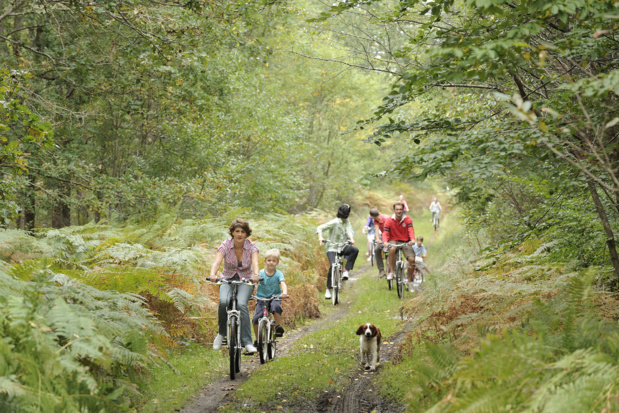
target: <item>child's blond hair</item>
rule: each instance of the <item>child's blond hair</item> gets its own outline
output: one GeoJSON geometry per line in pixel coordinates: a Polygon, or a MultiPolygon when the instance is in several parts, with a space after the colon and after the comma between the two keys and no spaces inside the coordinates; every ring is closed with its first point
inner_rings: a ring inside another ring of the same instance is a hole
{"type": "Polygon", "coordinates": [[[271,257],[277,259],[279,263],[280,257],[280,251],[277,249],[269,249],[265,254],[265,260],[271,257]]]}

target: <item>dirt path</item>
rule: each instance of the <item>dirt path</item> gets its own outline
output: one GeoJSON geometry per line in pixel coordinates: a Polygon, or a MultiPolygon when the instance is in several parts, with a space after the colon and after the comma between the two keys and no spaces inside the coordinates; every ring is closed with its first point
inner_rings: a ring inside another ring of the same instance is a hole
{"type": "MultiPolygon", "coordinates": [[[[248,380],[254,370],[260,365],[259,357],[257,354],[253,356],[243,356],[241,362],[241,372],[234,381],[230,380],[228,375],[226,374],[218,380],[201,389],[187,405],[180,410],[183,413],[198,413],[217,412],[219,407],[225,406],[232,400],[232,396],[238,386],[248,380]]],[[[308,325],[303,326],[287,333],[284,338],[278,341],[277,357],[285,356],[289,351],[295,341],[340,319],[346,315],[350,308],[350,303],[346,302],[341,302],[329,315],[308,325]]],[[[358,270],[353,272],[352,281],[354,277],[365,273],[370,265],[364,265],[358,270]]],[[[222,357],[226,357],[225,348],[222,351],[222,357]]]]}
{"type": "Polygon", "coordinates": [[[320,412],[338,413],[343,412],[357,413],[358,412],[371,412],[375,413],[388,412],[401,412],[406,411],[404,407],[382,399],[374,387],[372,381],[375,375],[380,374],[381,370],[381,366],[388,362],[392,362],[397,355],[399,343],[406,337],[406,331],[400,331],[394,336],[387,339],[381,347],[380,364],[375,372],[363,371],[360,367],[357,373],[351,377],[350,383],[344,391],[328,393],[323,396],[316,402],[315,411],[320,412]]]}

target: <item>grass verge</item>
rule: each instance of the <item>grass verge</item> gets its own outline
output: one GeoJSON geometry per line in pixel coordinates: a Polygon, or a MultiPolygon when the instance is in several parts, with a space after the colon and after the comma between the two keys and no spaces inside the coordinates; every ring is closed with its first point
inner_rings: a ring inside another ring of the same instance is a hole
{"type": "Polygon", "coordinates": [[[221,371],[223,371],[225,358],[222,358],[221,354],[203,346],[195,344],[187,347],[182,352],[178,351],[172,354],[168,361],[179,371],[176,372],[166,365],[161,365],[152,369],[150,380],[142,386],[140,390],[143,395],[140,399],[142,403],[138,409],[139,413],[147,413],[170,412],[181,407],[201,388],[221,375],[221,371]]]}

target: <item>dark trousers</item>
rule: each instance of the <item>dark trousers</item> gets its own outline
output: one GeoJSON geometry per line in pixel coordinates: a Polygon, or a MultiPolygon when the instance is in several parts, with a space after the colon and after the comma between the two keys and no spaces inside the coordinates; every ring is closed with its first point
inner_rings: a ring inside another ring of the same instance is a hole
{"type": "Polygon", "coordinates": [[[380,272],[384,271],[383,256],[383,251],[384,245],[382,242],[378,242],[373,253],[375,254],[375,259],[379,272],[380,272]]]}
{"type": "MultiPolygon", "coordinates": [[[[342,254],[346,261],[345,270],[350,271],[353,269],[355,261],[360,250],[354,246],[348,245],[342,250],[342,254]]],[[[330,289],[332,288],[332,269],[331,265],[336,262],[337,253],[333,251],[334,252],[327,252],[327,256],[329,260],[330,264],[327,281],[327,288],[330,289]]]]}

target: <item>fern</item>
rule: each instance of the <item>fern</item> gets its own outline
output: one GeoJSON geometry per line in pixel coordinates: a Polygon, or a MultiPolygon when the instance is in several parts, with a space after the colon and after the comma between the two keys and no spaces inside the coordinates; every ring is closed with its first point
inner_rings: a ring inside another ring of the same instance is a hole
{"type": "Polygon", "coordinates": [[[114,370],[134,371],[141,370],[156,359],[148,350],[146,337],[134,332],[145,331],[149,334],[160,334],[164,333],[149,312],[144,309],[142,300],[134,296],[98,290],[75,281],[69,277],[53,273],[44,262],[38,269],[34,265],[30,280],[20,280],[0,270],[0,330],[4,339],[0,342],[0,360],[11,360],[11,363],[0,363],[0,407],[5,411],[36,410],[51,411],[119,410],[121,406],[111,407],[116,403],[123,403],[122,394],[135,390],[133,384],[122,385],[115,377],[114,370]]]}

